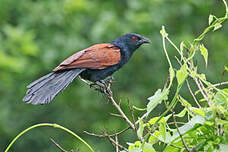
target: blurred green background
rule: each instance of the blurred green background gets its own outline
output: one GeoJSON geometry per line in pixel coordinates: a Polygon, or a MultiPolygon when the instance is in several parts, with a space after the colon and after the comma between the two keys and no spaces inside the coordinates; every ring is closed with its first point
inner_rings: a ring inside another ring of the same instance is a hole
{"type": "MultiPolygon", "coordinates": [[[[34,124],[45,122],[57,123],[71,129],[88,142],[96,151],[105,152],[114,151],[113,147],[107,140],[89,136],[83,133],[84,130],[97,133],[101,133],[104,129],[111,133],[127,127],[126,123],[119,118],[110,116],[110,112],[117,113],[116,109],[111,105],[103,95],[91,89],[81,81],[76,80],[49,105],[37,105],[35,106],[23,103],[22,100],[26,90],[26,85],[38,78],[48,73],[64,59],[74,53],[91,45],[96,43],[109,42],[126,33],[133,32],[141,34],[151,39],[153,45],[144,45],[135,53],[130,62],[114,75],[115,81],[113,88],[116,98],[122,100],[122,106],[130,117],[130,113],[127,107],[127,100],[130,100],[131,104],[140,107],[145,107],[147,101],[147,97],[151,96],[158,88],[162,88],[168,74],[168,65],[162,49],[161,37],[159,32],[162,25],[165,25],[171,39],[178,45],[183,39],[185,42],[192,41],[207,26],[209,14],[214,14],[220,16],[224,15],[224,7],[221,1],[217,0],[187,0],[183,1],[177,0],[104,0],[0,0],[0,151],[3,151],[12,139],[22,130],[34,124]]],[[[52,128],[45,127],[32,130],[16,142],[11,151],[55,152],[58,148],[49,140],[50,136],[66,149],[78,148],[82,151],[87,151],[86,147],[76,140],[70,135],[60,130],[52,128]]],[[[208,79],[214,83],[227,80],[227,74],[222,75],[223,67],[228,64],[228,25],[226,22],[222,29],[208,36],[204,42],[209,51],[209,64],[207,68],[200,66],[200,70],[208,74],[208,79]]],[[[135,142],[135,136],[130,131],[128,131],[120,136],[120,143],[126,146],[126,142],[135,142]]],[[[174,57],[177,53],[173,48],[169,47],[168,50],[173,64],[178,67],[174,57]]],[[[159,115],[164,106],[159,106],[156,110],[154,115],[159,115]]],[[[192,100],[188,94],[187,89],[183,92],[188,99],[192,100]]],[[[202,57],[199,55],[198,63],[203,62],[202,57]]]]}

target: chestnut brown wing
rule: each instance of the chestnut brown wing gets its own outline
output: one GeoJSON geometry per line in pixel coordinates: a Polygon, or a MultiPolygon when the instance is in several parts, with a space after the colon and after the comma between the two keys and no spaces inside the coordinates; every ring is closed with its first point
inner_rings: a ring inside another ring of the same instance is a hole
{"type": "Polygon", "coordinates": [[[65,69],[80,68],[99,69],[103,69],[116,64],[120,62],[121,56],[120,49],[117,47],[111,44],[97,44],[95,45],[90,47],[84,50],[78,52],[74,54],[65,60],[58,66],[52,71],[56,71],[63,70],[65,69]]]}

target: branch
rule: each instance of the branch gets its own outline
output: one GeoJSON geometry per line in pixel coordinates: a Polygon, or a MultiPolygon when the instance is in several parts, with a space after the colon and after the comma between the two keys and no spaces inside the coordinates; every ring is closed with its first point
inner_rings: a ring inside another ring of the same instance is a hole
{"type": "Polygon", "coordinates": [[[105,86],[97,86],[97,84],[93,85],[95,84],[89,82],[85,80],[80,77],[79,77],[81,80],[91,87],[100,92],[106,95],[107,97],[112,103],[119,112],[121,115],[133,130],[135,130],[136,129],[134,125],[128,118],[117,103],[114,99],[113,94],[111,88],[110,90],[111,84],[113,82],[109,81],[106,85],[106,83],[101,83],[105,86]]]}
{"type": "MultiPolygon", "coordinates": [[[[112,103],[116,108],[125,120],[134,131],[135,129],[135,127],[133,123],[129,120],[120,107],[115,101],[113,97],[112,92],[110,92],[112,93],[108,95],[108,97],[111,101],[112,103]]],[[[111,91],[110,88],[109,91],[111,91]]]]}
{"type": "Polygon", "coordinates": [[[108,134],[104,133],[104,134],[108,139],[111,143],[112,145],[116,147],[117,146],[125,150],[126,151],[128,151],[128,149],[121,145],[109,136],[108,134]]]}
{"type": "Polygon", "coordinates": [[[68,151],[62,148],[59,144],[55,142],[53,138],[50,138],[51,141],[55,144],[57,148],[61,150],[63,152],[68,152],[68,151]]]}
{"type": "Polygon", "coordinates": [[[204,98],[204,100],[205,98],[208,103],[210,107],[211,105],[207,96],[203,90],[202,87],[198,81],[197,77],[196,79],[195,77],[194,80],[196,84],[204,98]]]}
{"type": "MultiPolygon", "coordinates": [[[[189,147],[188,149],[187,145],[184,140],[182,134],[181,134],[177,124],[176,122],[176,118],[174,114],[172,113],[173,118],[174,122],[175,125],[178,133],[179,134],[183,144],[187,152],[190,152],[189,147]]],[[[172,112],[173,112],[173,111],[172,110],[172,112]]]]}
{"type": "Polygon", "coordinates": [[[118,136],[116,134],[115,138],[116,146],[116,152],[119,152],[119,147],[118,144],[119,146],[118,140],[118,136]]]}
{"type": "MultiPolygon", "coordinates": [[[[99,134],[91,133],[87,131],[84,131],[84,133],[85,133],[92,136],[99,137],[99,138],[106,137],[104,134],[100,135],[99,134]]],[[[120,131],[110,135],[108,136],[112,137],[118,135],[119,135],[124,132],[128,130],[130,127],[128,127],[120,131]]]]}
{"type": "MultiPolygon", "coordinates": [[[[228,83],[228,81],[224,82],[222,82],[215,84],[214,84],[211,86],[217,87],[218,86],[227,85],[228,83]]],[[[211,88],[212,87],[207,87],[207,89],[211,88]]]]}
{"type": "Polygon", "coordinates": [[[190,81],[186,80],[187,84],[187,86],[192,96],[199,108],[201,108],[201,105],[200,105],[192,91],[191,86],[190,88],[189,82],[190,81]]]}
{"type": "Polygon", "coordinates": [[[130,128],[129,126],[128,128],[126,128],[119,132],[109,135],[109,134],[105,132],[101,135],[93,133],[92,133],[85,131],[83,132],[89,135],[101,138],[105,137],[109,139],[108,140],[112,143],[112,145],[116,147],[117,150],[119,149],[117,147],[119,147],[127,151],[128,151],[128,149],[118,143],[118,139],[116,139],[118,135],[124,132],[130,128]],[[115,140],[111,138],[114,137],[115,137],[115,140]]]}
{"type": "Polygon", "coordinates": [[[128,98],[128,106],[130,110],[133,122],[135,129],[136,131],[137,129],[134,113],[134,109],[131,105],[130,107],[130,100],[128,98]]]}

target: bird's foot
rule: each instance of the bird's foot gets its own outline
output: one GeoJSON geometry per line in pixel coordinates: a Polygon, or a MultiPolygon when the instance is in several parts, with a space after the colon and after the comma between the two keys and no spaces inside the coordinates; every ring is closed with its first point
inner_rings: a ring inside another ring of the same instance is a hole
{"type": "Polygon", "coordinates": [[[115,80],[113,76],[109,76],[108,78],[104,80],[106,84],[107,82],[108,84],[111,83],[115,80]]]}
{"type": "Polygon", "coordinates": [[[91,89],[93,86],[94,89],[99,91],[105,94],[110,94],[111,93],[110,89],[111,81],[110,80],[112,79],[107,80],[109,81],[104,80],[100,80],[95,82],[95,83],[90,84],[91,89]]]}
{"type": "Polygon", "coordinates": [[[90,88],[93,88],[100,91],[104,90],[106,87],[106,86],[105,82],[100,81],[96,81],[96,82],[90,84],[90,88]]]}

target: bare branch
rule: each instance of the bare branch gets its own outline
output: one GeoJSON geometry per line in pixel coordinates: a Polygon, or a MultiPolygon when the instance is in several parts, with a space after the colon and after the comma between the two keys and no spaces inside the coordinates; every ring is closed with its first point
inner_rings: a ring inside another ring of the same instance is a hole
{"type": "Polygon", "coordinates": [[[130,110],[133,121],[133,123],[136,131],[137,129],[137,127],[135,121],[136,123],[134,113],[134,109],[131,105],[130,107],[130,100],[128,98],[128,107],[130,110]]]}
{"type": "MultiPolygon", "coordinates": [[[[111,137],[122,134],[122,133],[126,131],[131,127],[128,127],[118,132],[114,133],[108,136],[110,136],[111,137]]],[[[91,133],[87,131],[85,131],[83,132],[89,135],[99,137],[99,138],[106,137],[104,134],[100,135],[99,134],[91,133]]]]}
{"type": "Polygon", "coordinates": [[[125,150],[126,151],[128,151],[128,149],[118,143],[107,134],[105,132],[104,134],[108,139],[111,143],[112,145],[116,147],[117,146],[125,150]]]}
{"type": "Polygon", "coordinates": [[[59,144],[55,142],[53,138],[50,138],[51,141],[55,144],[57,148],[63,152],[68,152],[68,151],[62,148],[59,144]]]}
{"type": "Polygon", "coordinates": [[[83,132],[89,135],[101,138],[104,137],[108,138],[108,139],[111,143],[114,147],[115,145],[116,150],[120,149],[119,148],[119,147],[127,151],[128,151],[128,149],[118,143],[118,139],[116,139],[118,135],[129,129],[131,127],[127,127],[129,128],[126,128],[123,130],[114,134],[110,135],[105,132],[101,135],[96,134],[87,132],[88,131],[85,131],[83,132]],[[111,138],[114,137],[115,137],[115,140],[111,138]]]}
{"type": "Polygon", "coordinates": [[[224,82],[218,83],[217,84],[213,84],[214,87],[225,85],[228,85],[228,81],[224,82]]]}
{"type": "Polygon", "coordinates": [[[200,105],[192,91],[191,86],[190,88],[189,82],[190,81],[186,80],[187,84],[187,86],[194,100],[200,109],[201,107],[201,105],[200,105]]]}
{"type": "MultiPolygon", "coordinates": [[[[134,131],[135,129],[135,127],[133,123],[129,120],[120,107],[116,102],[113,97],[112,93],[111,92],[108,96],[108,97],[119,112],[123,117],[125,120],[134,131]]],[[[111,91],[110,88],[109,91],[111,91]]]]}
{"type": "Polygon", "coordinates": [[[119,114],[112,113],[108,113],[111,115],[116,117],[120,117],[123,118],[123,116],[119,114]]]}
{"type": "Polygon", "coordinates": [[[116,146],[116,152],[119,152],[119,148],[118,143],[119,145],[118,140],[118,136],[116,134],[115,138],[116,146]]]}
{"type": "Polygon", "coordinates": [[[166,89],[168,85],[170,80],[170,76],[168,75],[165,85],[164,84],[163,90],[165,90],[166,89]]]}
{"type": "Polygon", "coordinates": [[[194,80],[201,93],[208,103],[210,107],[211,105],[208,98],[203,89],[199,82],[200,81],[196,78],[194,78],[194,80]]]}
{"type": "Polygon", "coordinates": [[[172,113],[173,118],[174,122],[175,125],[178,133],[179,134],[185,148],[187,152],[190,152],[189,147],[188,149],[187,145],[184,140],[182,134],[181,134],[177,124],[176,122],[176,118],[174,114],[172,113]]]}
{"type": "Polygon", "coordinates": [[[146,117],[147,117],[148,113],[146,111],[145,115],[144,113],[143,116],[138,119],[135,123],[136,124],[137,124],[143,119],[146,117]]]}

